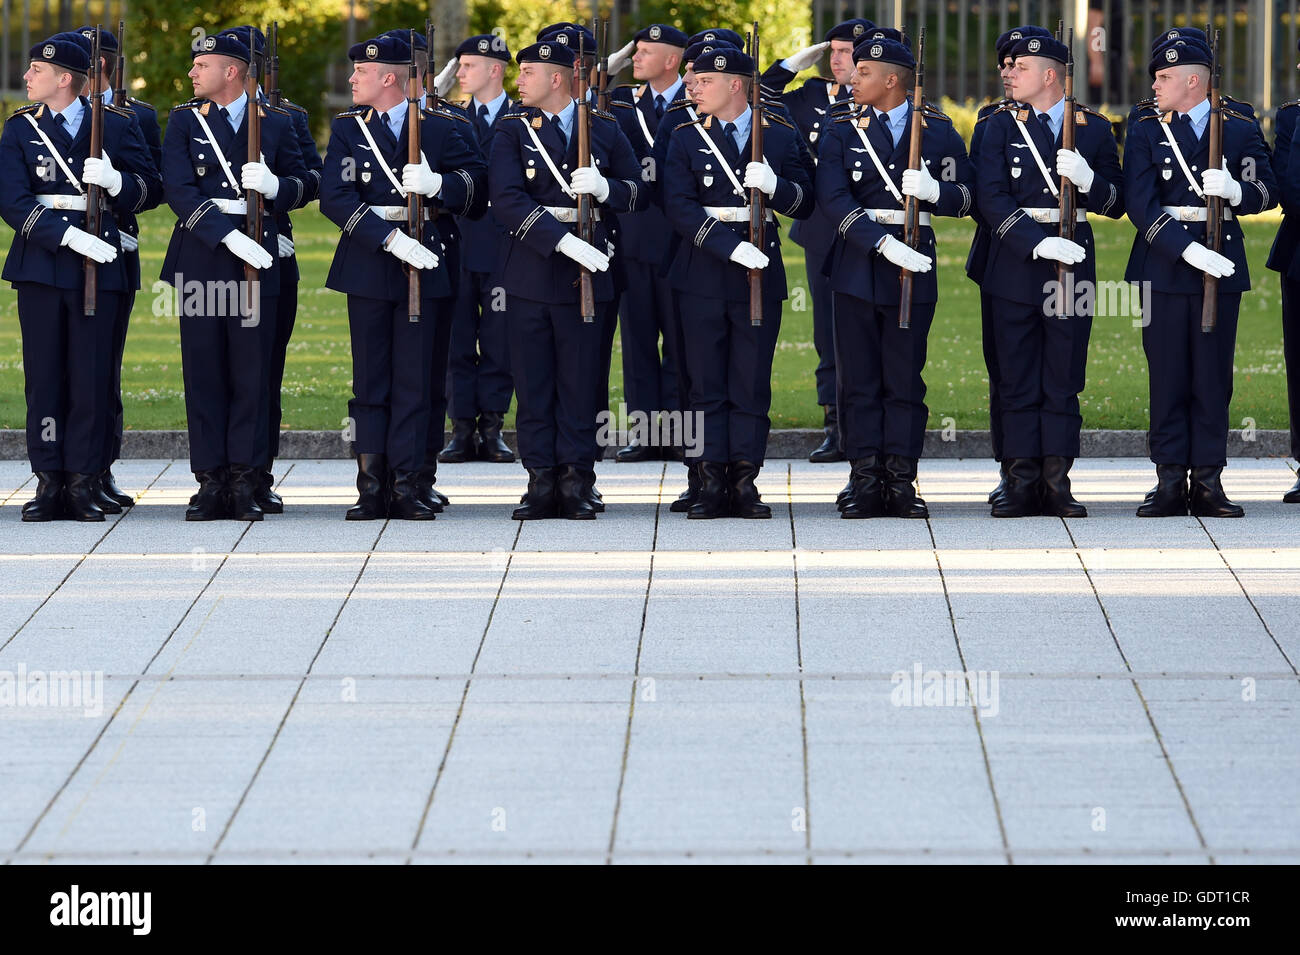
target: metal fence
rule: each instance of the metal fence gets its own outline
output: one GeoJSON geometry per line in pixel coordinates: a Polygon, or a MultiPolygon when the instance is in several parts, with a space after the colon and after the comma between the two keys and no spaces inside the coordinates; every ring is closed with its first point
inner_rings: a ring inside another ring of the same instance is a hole
{"type": "MultiPolygon", "coordinates": [[[[1214,23],[1222,36],[1224,90],[1254,104],[1261,115],[1267,115],[1280,103],[1300,96],[1296,44],[1298,33],[1297,0],[1237,0],[1212,4],[1159,0],[1143,3],[1127,0],[1004,0],[986,3],[967,0],[811,0],[813,37],[821,37],[836,21],[862,15],[882,25],[902,25],[913,35],[921,24],[926,26],[928,84],[937,98],[946,95],[958,101],[981,100],[999,94],[993,45],[996,36],[1017,24],[1033,22],[1055,29],[1058,19],[1075,32],[1076,90],[1084,101],[1124,114],[1128,105],[1150,95],[1146,66],[1150,40],[1172,26],[1205,26],[1212,7],[1214,23]]],[[[22,100],[26,52],[36,39],[95,20],[111,24],[127,13],[127,0],[0,0],[0,99],[22,100]]],[[[614,36],[638,20],[637,0],[615,0],[611,9],[614,36]]],[[[344,34],[351,43],[365,28],[364,3],[350,3],[344,34]]],[[[330,76],[331,86],[343,84],[339,77],[330,76]]],[[[576,0],[575,7],[585,7],[590,0],[576,0]]],[[[445,5],[433,4],[435,18],[445,5]]]]}

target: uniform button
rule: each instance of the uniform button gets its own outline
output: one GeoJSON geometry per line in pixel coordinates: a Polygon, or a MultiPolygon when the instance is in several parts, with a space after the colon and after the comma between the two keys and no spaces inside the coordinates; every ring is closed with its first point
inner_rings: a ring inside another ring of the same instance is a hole
{"type": "Polygon", "coordinates": [[[205,158],[204,154],[201,153],[197,155],[197,158],[201,160],[205,158]]]}
{"type": "Polygon", "coordinates": [[[221,184],[222,187],[228,187],[228,183],[223,181],[221,184]]]}
{"type": "Polygon", "coordinates": [[[1049,189],[1045,188],[1042,190],[1044,194],[1049,192],[1049,189]]]}
{"type": "Polygon", "coordinates": [[[369,168],[370,164],[367,160],[366,162],[363,163],[363,168],[369,168]]]}
{"type": "Polygon", "coordinates": [[[1190,167],[1192,171],[1196,171],[1198,167],[1194,164],[1190,167]]]}
{"type": "Polygon", "coordinates": [[[567,164],[563,164],[562,167],[562,169],[567,169],[567,164]]]}
{"type": "Polygon", "coordinates": [[[892,170],[893,169],[895,168],[895,164],[890,164],[888,168],[892,170]]]}

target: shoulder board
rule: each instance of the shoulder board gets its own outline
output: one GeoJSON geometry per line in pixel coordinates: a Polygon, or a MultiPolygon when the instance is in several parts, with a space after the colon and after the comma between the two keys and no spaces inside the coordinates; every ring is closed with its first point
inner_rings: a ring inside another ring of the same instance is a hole
{"type": "Polygon", "coordinates": [[[126,96],[126,102],[130,105],[135,105],[143,107],[155,112],[156,112],[156,108],[150,103],[131,96],[126,96]]]}
{"type": "Polygon", "coordinates": [[[1255,122],[1254,118],[1250,115],[1244,114],[1235,110],[1224,107],[1223,110],[1223,115],[1227,118],[1234,118],[1244,120],[1253,123],[1255,122]]]}
{"type": "Polygon", "coordinates": [[[1076,113],[1081,112],[1086,113],[1104,120],[1110,123],[1110,117],[1096,109],[1082,104],[1076,104],[1076,113]]]}
{"type": "Polygon", "coordinates": [[[430,107],[424,106],[421,111],[426,115],[438,117],[443,119],[452,120],[458,120],[463,123],[470,124],[470,120],[464,115],[444,108],[430,107]]]}
{"type": "Polygon", "coordinates": [[[1002,103],[985,115],[977,118],[977,123],[1003,112],[1013,112],[1018,109],[1018,104],[1011,100],[1007,100],[1002,103]]]}
{"type": "Polygon", "coordinates": [[[499,118],[508,119],[519,119],[526,122],[531,118],[528,112],[522,109],[519,109],[503,113],[499,118]]]}
{"type": "Polygon", "coordinates": [[[794,130],[794,127],[788,120],[776,113],[768,110],[763,110],[762,115],[765,123],[769,125],[774,123],[794,130]]]}
{"type": "Polygon", "coordinates": [[[615,118],[611,112],[600,109],[596,107],[590,107],[590,115],[596,117],[611,121],[615,121],[615,118]]]}
{"type": "Polygon", "coordinates": [[[35,114],[38,118],[43,107],[42,103],[34,103],[22,107],[15,110],[11,113],[10,118],[14,118],[26,114],[35,114]]]}
{"type": "MultiPolygon", "coordinates": [[[[611,99],[609,105],[613,107],[627,108],[630,109],[635,108],[632,102],[625,100],[617,100],[611,99]]],[[[667,107],[669,110],[677,108],[675,105],[667,107]]]]}
{"type": "Polygon", "coordinates": [[[1138,121],[1146,121],[1154,119],[1157,120],[1164,120],[1170,115],[1167,113],[1161,113],[1153,111],[1140,117],[1138,121]]]}
{"type": "Polygon", "coordinates": [[[261,115],[265,116],[268,113],[272,113],[288,117],[290,114],[286,109],[269,105],[269,104],[264,103],[259,105],[261,106],[261,115]]]}
{"type": "Polygon", "coordinates": [[[1300,99],[1284,102],[1277,108],[1280,110],[1300,106],[1300,99]]]}
{"type": "Polygon", "coordinates": [[[461,109],[468,109],[470,99],[466,99],[462,101],[457,101],[454,105],[461,109]]]}
{"type": "Polygon", "coordinates": [[[981,119],[1013,101],[1004,98],[999,101],[988,103],[980,107],[977,113],[977,118],[981,119]]]}
{"type": "Polygon", "coordinates": [[[280,108],[294,110],[306,114],[308,112],[305,107],[295,103],[286,98],[281,97],[280,104],[280,108]]]}
{"type": "Polygon", "coordinates": [[[198,109],[207,101],[202,99],[191,99],[172,108],[172,112],[184,109],[198,109]]]}
{"type": "Polygon", "coordinates": [[[369,108],[364,106],[359,106],[336,114],[336,118],[341,118],[361,115],[369,108]]]}
{"type": "Polygon", "coordinates": [[[851,110],[845,112],[841,115],[837,116],[833,119],[833,123],[852,123],[857,117],[857,113],[851,110]]]}
{"type": "Polygon", "coordinates": [[[922,110],[923,116],[927,119],[934,119],[952,123],[952,119],[945,113],[937,107],[927,102],[924,105],[922,110]]]}
{"type": "Polygon", "coordinates": [[[1234,104],[1236,107],[1240,107],[1239,112],[1248,111],[1254,113],[1254,108],[1253,104],[1235,97],[1225,94],[1221,94],[1221,100],[1234,104]]]}
{"type": "Polygon", "coordinates": [[[851,99],[835,101],[829,108],[829,112],[832,113],[841,112],[845,110],[851,109],[856,105],[851,99]]]}
{"type": "Polygon", "coordinates": [[[117,114],[129,119],[134,119],[134,115],[130,109],[124,106],[114,103],[105,105],[107,109],[117,114]]]}

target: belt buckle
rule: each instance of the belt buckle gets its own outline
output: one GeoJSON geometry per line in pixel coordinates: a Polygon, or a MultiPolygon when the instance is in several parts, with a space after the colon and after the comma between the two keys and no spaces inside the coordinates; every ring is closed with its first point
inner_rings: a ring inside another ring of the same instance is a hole
{"type": "Polygon", "coordinates": [[[1196,210],[1191,207],[1182,207],[1180,210],[1180,220],[1182,221],[1189,222],[1198,221],[1196,210]]]}
{"type": "Polygon", "coordinates": [[[71,205],[67,197],[60,196],[54,200],[54,208],[61,210],[66,210],[71,208],[71,205]]]}

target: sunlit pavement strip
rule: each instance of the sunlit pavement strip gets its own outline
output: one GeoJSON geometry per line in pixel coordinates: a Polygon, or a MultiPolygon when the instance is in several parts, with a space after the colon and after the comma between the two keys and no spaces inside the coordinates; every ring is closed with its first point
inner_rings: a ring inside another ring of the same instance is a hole
{"type": "Polygon", "coordinates": [[[1223,480],[1245,520],[1137,520],[1132,513],[1155,477],[1145,460],[1080,460],[1073,481],[1090,518],[993,521],[984,500],[996,477],[990,461],[922,461],[920,483],[932,520],[840,521],[832,504],[848,468],[773,460],[758,480],[774,520],[691,522],[667,509],[685,483],[681,465],[601,465],[599,482],[609,509],[595,522],[511,522],[526,477],[519,465],[443,465],[438,485],[454,502],[434,523],[345,523],[355,475],[349,461],[289,461],[280,467],[286,513],[260,523],[185,524],[181,513],[195,485],[184,462],[124,461],[115,473],[140,503],[106,524],[21,524],[20,507],[35,487],[23,462],[0,462],[0,854],[4,862],[639,862],[1300,863],[1300,508],[1279,503],[1294,478],[1294,461],[1234,459],[1223,480]]]}

